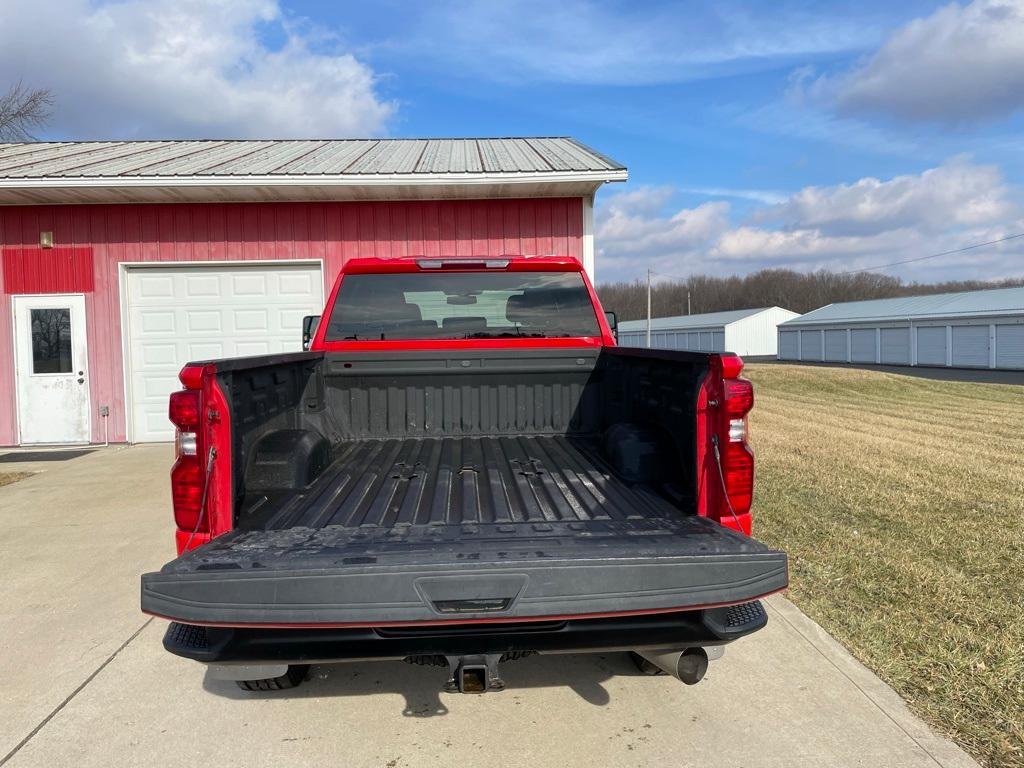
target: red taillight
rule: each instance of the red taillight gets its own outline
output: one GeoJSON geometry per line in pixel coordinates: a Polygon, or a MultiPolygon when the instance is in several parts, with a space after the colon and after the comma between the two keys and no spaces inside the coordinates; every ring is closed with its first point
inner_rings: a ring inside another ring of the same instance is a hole
{"type": "Polygon", "coordinates": [[[200,390],[202,387],[202,380],[204,372],[204,367],[197,365],[186,365],[179,373],[179,379],[184,387],[188,390],[200,390]]]}
{"type": "Polygon", "coordinates": [[[200,392],[202,367],[189,366],[183,369],[179,377],[185,385],[195,387],[172,393],[169,400],[168,413],[169,420],[176,426],[175,444],[176,460],[171,472],[172,505],[176,523],[180,530],[190,531],[208,531],[207,520],[200,521],[200,516],[205,479],[199,453],[199,442],[202,405],[200,392]]]}
{"type": "Polygon", "coordinates": [[[195,390],[174,391],[170,396],[168,412],[169,420],[180,430],[187,432],[195,432],[199,424],[200,418],[200,392],[195,390]]]}
{"type": "Polygon", "coordinates": [[[752,504],[754,475],[754,455],[748,444],[748,426],[747,417],[754,404],[753,385],[748,379],[738,378],[744,364],[738,356],[724,354],[720,359],[723,378],[722,400],[716,428],[716,442],[721,464],[722,482],[724,490],[716,507],[716,515],[722,524],[741,531],[749,535],[751,531],[750,509],[752,504]]]}
{"type": "Polygon", "coordinates": [[[744,367],[744,363],[741,357],[730,353],[726,353],[719,356],[720,363],[722,371],[723,378],[728,379],[733,379],[739,377],[744,367]]]}
{"type": "Polygon", "coordinates": [[[171,395],[168,407],[169,418],[177,429],[175,443],[176,459],[171,471],[172,505],[177,526],[176,541],[179,554],[202,545],[232,527],[231,444],[227,402],[217,380],[215,364],[186,365],[178,375],[185,389],[171,395]]]}
{"type": "Polygon", "coordinates": [[[737,418],[745,416],[753,408],[754,400],[753,385],[749,380],[742,378],[726,379],[724,383],[724,393],[725,409],[730,418],[737,418]]]}
{"type": "MultiPolygon", "coordinates": [[[[722,458],[726,488],[728,492],[733,514],[740,518],[741,527],[745,527],[749,535],[749,516],[746,527],[742,525],[744,515],[749,515],[752,502],[754,471],[754,458],[749,446],[742,442],[726,443],[722,458]]],[[[725,519],[731,519],[729,511],[725,509],[725,519]]]]}
{"type": "Polygon", "coordinates": [[[194,456],[180,456],[173,466],[171,473],[172,503],[176,525],[179,529],[188,531],[199,530],[206,531],[205,521],[197,528],[202,501],[204,480],[198,457],[194,456]]]}

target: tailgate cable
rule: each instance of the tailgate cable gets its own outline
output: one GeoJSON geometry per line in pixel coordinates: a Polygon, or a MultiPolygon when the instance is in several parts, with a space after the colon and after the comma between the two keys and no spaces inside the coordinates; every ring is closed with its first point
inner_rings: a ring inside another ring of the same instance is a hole
{"type": "Polygon", "coordinates": [[[183,549],[183,552],[187,552],[205,517],[207,498],[215,457],[216,459],[216,448],[211,446],[208,456],[203,489],[198,517],[194,527],[189,536],[183,549]]]}
{"type": "Polygon", "coordinates": [[[723,495],[727,508],[739,533],[743,533],[742,527],[732,505],[727,488],[719,449],[719,441],[717,435],[712,435],[711,439],[718,475],[720,479],[723,495]]]}

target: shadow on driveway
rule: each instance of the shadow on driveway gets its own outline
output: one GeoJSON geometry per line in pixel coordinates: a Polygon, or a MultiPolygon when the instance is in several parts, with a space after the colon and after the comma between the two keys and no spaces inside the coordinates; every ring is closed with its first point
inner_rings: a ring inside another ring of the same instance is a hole
{"type": "MultiPolygon", "coordinates": [[[[313,665],[306,681],[296,688],[280,691],[245,693],[234,682],[215,679],[208,670],[203,679],[203,688],[210,693],[232,700],[256,700],[262,698],[287,698],[300,699],[334,697],[354,697],[394,693],[402,695],[406,701],[401,713],[405,717],[431,717],[449,714],[442,697],[474,694],[451,694],[441,691],[447,675],[447,667],[414,665],[400,661],[378,661],[313,665]]],[[[508,686],[507,690],[485,694],[507,698],[518,704],[517,690],[563,686],[572,689],[584,701],[600,708],[610,703],[610,694],[603,684],[614,677],[642,676],[626,652],[602,654],[538,655],[501,664],[500,671],[508,686]]]]}

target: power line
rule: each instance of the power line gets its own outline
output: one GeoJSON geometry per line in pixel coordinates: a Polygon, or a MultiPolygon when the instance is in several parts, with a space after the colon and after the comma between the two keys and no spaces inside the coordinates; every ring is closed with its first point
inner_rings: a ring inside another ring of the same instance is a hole
{"type": "Polygon", "coordinates": [[[975,244],[957,249],[949,250],[925,256],[908,259],[881,265],[877,265],[860,269],[850,270],[835,273],[842,275],[873,271],[910,263],[912,263],[958,253],[1000,243],[1019,238],[1024,237],[1024,233],[1017,233],[994,240],[975,244]]]}

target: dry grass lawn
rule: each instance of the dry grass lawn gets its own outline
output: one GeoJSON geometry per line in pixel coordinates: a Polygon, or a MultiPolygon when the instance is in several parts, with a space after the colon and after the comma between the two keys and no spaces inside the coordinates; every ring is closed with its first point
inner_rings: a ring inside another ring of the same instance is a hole
{"type": "Polygon", "coordinates": [[[0,472],[0,486],[7,485],[29,476],[30,473],[14,472],[0,472]]]}
{"type": "Polygon", "coordinates": [[[916,712],[989,766],[1024,766],[1024,386],[942,382],[856,369],[772,365],[748,366],[758,397],[750,425],[758,459],[755,536],[790,552],[792,599],[898,691],[916,712]]]}

